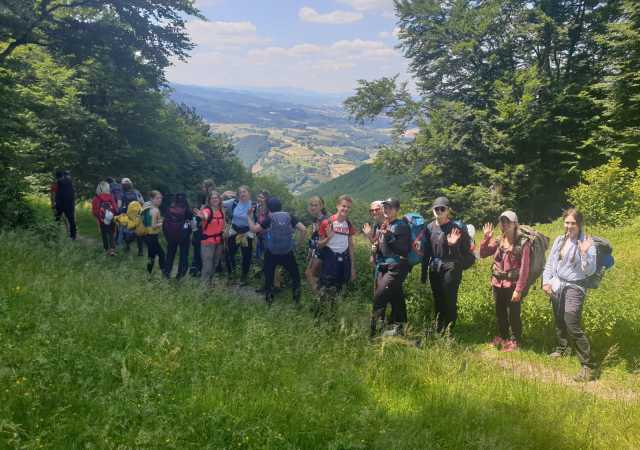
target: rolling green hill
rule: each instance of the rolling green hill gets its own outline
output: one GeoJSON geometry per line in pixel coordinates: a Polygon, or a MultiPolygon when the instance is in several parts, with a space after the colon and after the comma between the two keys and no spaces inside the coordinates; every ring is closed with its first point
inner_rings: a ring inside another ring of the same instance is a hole
{"type": "Polygon", "coordinates": [[[352,171],[338,177],[323,184],[309,192],[309,195],[319,195],[326,198],[332,198],[342,194],[348,194],[354,198],[359,200],[370,201],[391,197],[396,197],[402,199],[406,196],[401,189],[401,185],[402,181],[400,176],[394,177],[389,176],[370,164],[365,164],[352,171]]]}

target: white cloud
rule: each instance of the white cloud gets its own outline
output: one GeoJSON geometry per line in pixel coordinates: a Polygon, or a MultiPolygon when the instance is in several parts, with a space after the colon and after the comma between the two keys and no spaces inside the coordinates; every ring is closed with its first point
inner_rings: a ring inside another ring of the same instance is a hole
{"type": "Polygon", "coordinates": [[[178,83],[230,87],[244,86],[263,87],[293,87],[326,92],[339,92],[352,91],[358,79],[373,79],[407,72],[407,62],[389,41],[360,39],[342,40],[326,44],[304,43],[288,46],[275,46],[270,39],[263,37],[252,22],[212,22],[194,21],[187,24],[193,39],[198,45],[186,63],[178,62],[168,70],[167,76],[170,81],[178,83]]]}
{"type": "Polygon", "coordinates": [[[378,33],[378,37],[382,39],[388,39],[393,37],[397,39],[399,37],[399,33],[400,31],[399,27],[395,27],[392,31],[388,32],[386,31],[378,33]]]}
{"type": "Polygon", "coordinates": [[[389,11],[393,12],[394,8],[393,0],[337,0],[341,3],[350,5],[354,10],[359,11],[372,11],[374,10],[389,11]]]}
{"type": "Polygon", "coordinates": [[[251,45],[262,45],[270,43],[270,39],[264,38],[258,36],[256,26],[252,23],[247,21],[237,22],[211,21],[194,20],[187,23],[187,30],[190,35],[193,42],[197,44],[199,49],[210,50],[231,47],[239,47],[251,45]]]}
{"type": "Polygon", "coordinates": [[[339,25],[352,23],[360,21],[364,17],[362,13],[337,10],[329,13],[321,14],[311,7],[305,6],[300,9],[298,15],[302,21],[315,23],[339,25]]]}

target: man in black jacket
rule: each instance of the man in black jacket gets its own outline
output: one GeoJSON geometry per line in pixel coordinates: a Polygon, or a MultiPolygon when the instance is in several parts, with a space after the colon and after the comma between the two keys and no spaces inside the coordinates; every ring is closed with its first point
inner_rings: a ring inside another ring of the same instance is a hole
{"type": "Polygon", "coordinates": [[[376,263],[375,279],[376,280],[371,321],[371,337],[375,336],[379,330],[384,332],[386,310],[387,304],[391,304],[391,326],[384,335],[403,335],[403,327],[407,320],[406,306],[403,288],[403,284],[410,270],[409,262],[407,258],[411,247],[411,231],[407,223],[397,217],[400,209],[400,201],[391,198],[382,202],[384,210],[385,222],[380,226],[375,257],[376,263]]]}
{"type": "Polygon", "coordinates": [[[68,171],[56,172],[57,184],[57,189],[55,193],[55,200],[56,220],[59,221],[64,214],[69,227],[69,235],[72,240],[76,240],[77,230],[75,220],[75,193],[70,172],[68,171]]]}

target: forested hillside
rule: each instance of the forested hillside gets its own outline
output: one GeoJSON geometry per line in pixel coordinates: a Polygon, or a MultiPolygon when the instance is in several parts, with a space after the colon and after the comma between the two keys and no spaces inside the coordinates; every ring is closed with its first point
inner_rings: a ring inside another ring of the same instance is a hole
{"type": "Polygon", "coordinates": [[[211,133],[207,124],[189,108],[171,102],[165,92],[165,71],[172,58],[185,58],[193,46],[185,30],[185,17],[200,15],[189,0],[102,1],[92,0],[73,2],[58,0],[8,0],[0,4],[0,124],[0,169],[3,173],[0,192],[7,199],[28,188],[22,183],[26,178],[36,190],[48,186],[55,169],[70,169],[80,193],[93,191],[96,182],[107,176],[130,177],[141,190],[158,189],[169,191],[193,189],[203,178],[212,177],[222,184],[231,178],[236,182],[247,182],[249,175],[234,153],[233,146],[226,138],[211,133]]]}
{"type": "Polygon", "coordinates": [[[394,197],[404,199],[406,194],[402,192],[403,178],[401,174],[397,174],[392,176],[370,164],[365,164],[349,172],[323,184],[309,192],[307,195],[319,195],[328,199],[337,197],[343,193],[349,193],[354,199],[361,200],[368,202],[394,197]]]}

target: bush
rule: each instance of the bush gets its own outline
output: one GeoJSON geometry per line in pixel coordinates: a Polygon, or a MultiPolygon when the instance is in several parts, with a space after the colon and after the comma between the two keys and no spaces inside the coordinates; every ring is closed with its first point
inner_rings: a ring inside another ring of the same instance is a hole
{"type": "Polygon", "coordinates": [[[0,229],[12,228],[22,226],[27,226],[33,222],[34,218],[34,214],[33,210],[27,202],[24,195],[25,187],[23,182],[9,170],[3,172],[6,174],[0,178],[0,205],[2,205],[2,214],[0,214],[0,229]]]}
{"type": "Polygon", "coordinates": [[[619,224],[627,222],[636,215],[637,208],[640,203],[640,171],[635,172],[627,168],[623,167],[619,158],[613,158],[607,164],[585,171],[579,184],[567,191],[567,195],[571,203],[582,212],[588,222],[596,224],[614,223],[619,224]]]}

